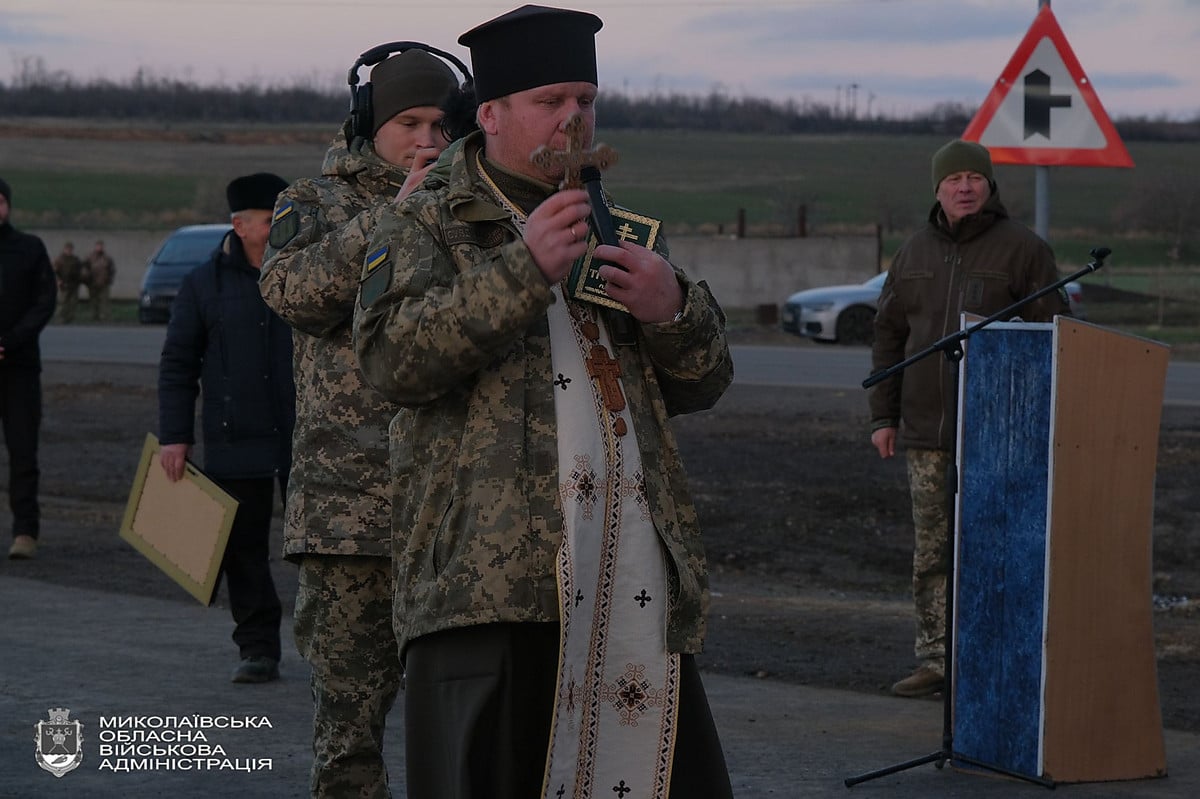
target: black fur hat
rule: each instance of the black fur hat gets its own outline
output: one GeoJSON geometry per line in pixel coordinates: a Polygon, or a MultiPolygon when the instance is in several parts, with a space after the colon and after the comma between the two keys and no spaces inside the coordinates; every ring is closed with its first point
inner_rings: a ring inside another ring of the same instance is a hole
{"type": "Polygon", "coordinates": [[[236,178],[229,183],[226,190],[227,199],[231,213],[249,209],[273,210],[277,195],[289,185],[279,176],[272,173],[261,172],[236,178]]]}

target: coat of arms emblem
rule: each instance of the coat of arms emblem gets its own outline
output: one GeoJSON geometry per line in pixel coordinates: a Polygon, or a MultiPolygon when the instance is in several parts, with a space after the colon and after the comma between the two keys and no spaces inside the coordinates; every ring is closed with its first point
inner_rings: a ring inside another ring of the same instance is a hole
{"type": "Polygon", "coordinates": [[[80,765],[83,757],[82,743],[83,739],[81,732],[83,725],[78,721],[69,721],[70,710],[65,708],[50,708],[48,721],[39,721],[36,726],[36,761],[41,768],[60,778],[80,765]]]}

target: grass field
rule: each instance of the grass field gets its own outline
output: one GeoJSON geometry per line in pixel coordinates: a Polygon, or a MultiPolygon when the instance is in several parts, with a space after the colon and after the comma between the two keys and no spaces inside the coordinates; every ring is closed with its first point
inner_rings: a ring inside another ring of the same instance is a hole
{"type": "MultiPolygon", "coordinates": [[[[907,234],[921,224],[934,200],[929,174],[929,157],[948,137],[922,136],[773,136],[693,132],[603,131],[596,138],[618,149],[621,158],[604,180],[619,202],[665,220],[670,234],[732,232],[742,211],[749,235],[792,235],[803,207],[809,235],[882,229],[884,264],[907,234]]],[[[236,144],[202,129],[112,132],[111,126],[103,139],[30,135],[30,124],[0,123],[0,173],[14,188],[18,224],[28,227],[167,230],[181,224],[222,219],[225,214],[223,187],[232,176],[267,169],[290,179],[316,174],[332,132],[305,128],[239,129],[236,144]]],[[[1059,168],[1050,169],[1050,238],[1064,272],[1082,267],[1094,246],[1112,248],[1106,267],[1085,280],[1086,287],[1136,294],[1137,300],[1088,305],[1094,319],[1153,337],[1194,336],[1200,287],[1200,149],[1194,143],[1128,143],[1135,169],[1059,168]]],[[[996,172],[1002,198],[1014,217],[1031,225],[1034,209],[1034,168],[999,165],[996,172]]]]}
{"type": "MultiPolygon", "coordinates": [[[[601,131],[597,138],[618,149],[622,160],[606,175],[606,186],[626,205],[664,219],[672,232],[733,232],[741,208],[751,235],[786,235],[794,231],[802,206],[810,234],[831,233],[882,227],[886,254],[923,220],[933,201],[929,175],[929,157],[945,138],[929,136],[774,136],[689,132],[601,131]]],[[[264,169],[290,179],[318,173],[326,142],[322,131],[284,129],[291,137],[261,128],[262,143],[225,144],[197,132],[184,140],[13,137],[0,125],[0,173],[18,190],[18,206],[26,226],[79,226],[161,228],[190,221],[207,221],[224,211],[222,189],[230,176],[264,169]]],[[[1168,263],[1200,264],[1199,220],[1186,218],[1187,212],[1200,216],[1200,149],[1191,143],[1133,143],[1128,146],[1137,166],[1133,169],[1055,167],[1050,172],[1050,237],[1065,265],[1085,263],[1089,249],[1100,244],[1112,248],[1111,266],[1156,266],[1168,263]],[[1169,254],[1178,230],[1191,231],[1173,261],[1169,254]]],[[[1031,225],[1034,210],[1033,167],[999,166],[997,177],[1002,197],[1013,216],[1031,225]]]]}

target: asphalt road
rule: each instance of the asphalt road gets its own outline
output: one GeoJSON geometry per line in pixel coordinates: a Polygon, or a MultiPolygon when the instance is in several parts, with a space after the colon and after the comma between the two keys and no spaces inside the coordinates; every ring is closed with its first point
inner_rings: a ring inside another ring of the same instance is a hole
{"type": "MultiPolygon", "coordinates": [[[[867,348],[813,345],[805,342],[793,347],[767,346],[736,346],[732,348],[735,367],[735,383],[748,385],[861,389],[862,382],[870,374],[870,354],[867,348]]],[[[53,325],[46,328],[41,337],[42,355],[46,360],[153,365],[158,362],[165,330],[162,325],[122,326],[53,325]]],[[[1175,361],[1169,364],[1164,401],[1168,405],[1200,405],[1200,362],[1175,361]]]]}

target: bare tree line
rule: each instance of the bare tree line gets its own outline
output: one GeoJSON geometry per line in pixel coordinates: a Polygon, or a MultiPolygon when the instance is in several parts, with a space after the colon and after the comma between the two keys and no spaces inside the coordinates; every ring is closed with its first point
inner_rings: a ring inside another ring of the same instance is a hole
{"type": "MultiPolygon", "coordinates": [[[[318,86],[315,79],[284,85],[204,86],[140,69],[124,83],[101,78],[81,80],[63,71],[50,71],[40,57],[18,59],[11,82],[0,82],[0,106],[8,116],[129,120],[338,124],[348,112],[348,90],[318,86]]],[[[878,113],[861,115],[850,105],[731,96],[718,89],[702,95],[677,93],[636,96],[621,92],[602,92],[605,128],[689,129],[768,134],[807,133],[955,134],[963,130],[978,109],[959,103],[939,103],[927,111],[903,118],[878,113]]],[[[1200,109],[1190,121],[1173,121],[1165,117],[1122,117],[1113,121],[1124,140],[1159,141],[1192,141],[1200,139],[1200,109]]]]}

